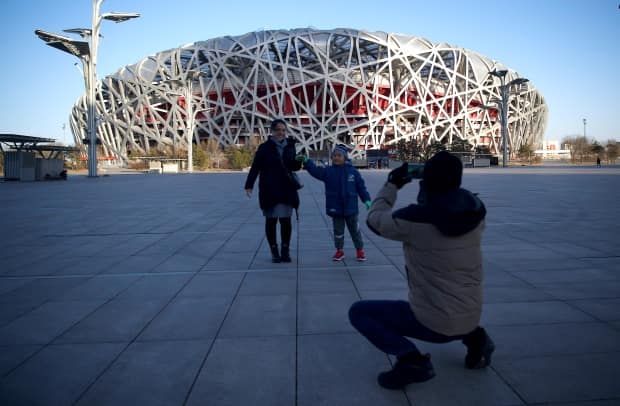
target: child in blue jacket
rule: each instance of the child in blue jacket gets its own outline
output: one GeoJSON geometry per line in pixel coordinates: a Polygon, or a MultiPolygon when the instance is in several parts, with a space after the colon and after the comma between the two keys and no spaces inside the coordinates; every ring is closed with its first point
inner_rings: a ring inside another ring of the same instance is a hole
{"type": "Polygon", "coordinates": [[[350,233],[357,252],[357,261],[366,261],[362,236],[359,228],[357,196],[363,201],[367,208],[371,207],[371,199],[364,182],[358,170],[353,167],[348,161],[348,152],[346,147],[342,145],[337,145],[332,153],[332,165],[324,168],[317,167],[312,160],[303,155],[298,155],[297,159],[304,163],[305,168],[311,176],[325,183],[326,207],[327,216],[332,217],[336,252],[332,258],[335,262],[344,259],[344,229],[346,225],[350,233]]]}

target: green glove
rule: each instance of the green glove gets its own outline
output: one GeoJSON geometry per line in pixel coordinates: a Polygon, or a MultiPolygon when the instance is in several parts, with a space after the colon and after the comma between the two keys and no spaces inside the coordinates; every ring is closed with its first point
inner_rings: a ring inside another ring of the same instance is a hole
{"type": "Polygon", "coordinates": [[[305,164],[308,160],[308,157],[302,154],[299,154],[294,158],[298,161],[305,164]]]}
{"type": "Polygon", "coordinates": [[[364,202],[364,203],[368,211],[370,209],[371,205],[371,201],[369,200],[367,201],[364,202]]]}

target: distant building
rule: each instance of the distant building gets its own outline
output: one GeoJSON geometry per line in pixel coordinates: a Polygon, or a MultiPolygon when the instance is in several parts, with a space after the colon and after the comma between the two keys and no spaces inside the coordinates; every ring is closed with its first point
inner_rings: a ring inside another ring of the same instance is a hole
{"type": "Polygon", "coordinates": [[[570,150],[568,144],[561,145],[560,141],[554,140],[543,140],[541,149],[535,151],[535,154],[540,156],[545,159],[570,159],[570,150]]]}
{"type": "MultiPolygon", "coordinates": [[[[297,137],[299,149],[309,152],[328,150],[340,143],[350,146],[352,159],[362,158],[367,150],[389,150],[402,139],[450,144],[457,139],[465,139],[474,147],[483,146],[498,155],[502,149],[501,120],[496,101],[501,97],[500,80],[488,74],[492,70],[506,71],[505,81],[509,83],[519,77],[517,72],[489,58],[469,50],[408,35],[347,29],[324,30],[300,29],[251,32],[243,35],[219,37],[160,52],[119,70],[100,81],[97,86],[96,105],[98,121],[97,133],[104,154],[126,160],[129,150],[142,155],[159,148],[185,149],[190,138],[195,144],[213,138],[223,146],[246,144],[251,137],[266,138],[271,120],[276,117],[287,120],[290,135],[297,137]]],[[[547,106],[542,95],[530,81],[511,92],[507,111],[508,149],[514,151],[527,144],[540,144],[547,121],[547,106]]],[[[77,102],[71,115],[71,128],[78,147],[86,137],[86,99],[84,95],[77,102]]]]}

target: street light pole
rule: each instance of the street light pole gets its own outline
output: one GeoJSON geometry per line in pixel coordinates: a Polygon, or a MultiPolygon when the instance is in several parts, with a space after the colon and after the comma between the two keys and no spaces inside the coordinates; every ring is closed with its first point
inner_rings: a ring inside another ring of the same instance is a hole
{"type": "Polygon", "coordinates": [[[187,167],[189,173],[193,173],[193,143],[195,124],[195,119],[193,109],[193,105],[192,101],[193,95],[193,79],[188,76],[188,85],[186,88],[187,92],[185,96],[187,123],[187,129],[188,155],[188,162],[187,167]]]}
{"type": "Polygon", "coordinates": [[[497,104],[500,110],[501,130],[503,155],[502,156],[502,166],[507,167],[508,132],[508,115],[510,91],[511,86],[522,85],[530,80],[523,78],[518,78],[514,79],[508,83],[505,82],[505,78],[508,72],[507,70],[494,70],[488,73],[500,79],[500,99],[496,99],[490,100],[497,104]]]}
{"type": "Polygon", "coordinates": [[[583,118],[583,124],[584,128],[583,132],[584,142],[586,139],[586,126],[587,122],[586,118],[583,118]]]}
{"type": "Polygon", "coordinates": [[[88,150],[88,177],[97,177],[97,160],[96,107],[96,85],[97,81],[96,66],[100,25],[102,20],[110,20],[117,23],[139,17],[139,13],[109,13],[99,14],[100,7],[104,0],[92,0],[92,24],[90,29],[84,28],[69,29],[63,31],[79,35],[83,38],[90,39],[90,43],[86,41],[77,41],[67,37],[35,29],[35,34],[49,45],[78,57],[82,61],[83,67],[87,101],[87,128],[88,150]]]}
{"type": "MultiPolygon", "coordinates": [[[[195,113],[193,105],[193,82],[203,76],[204,72],[193,70],[187,71],[187,84],[179,79],[172,79],[167,81],[173,84],[180,83],[180,86],[176,88],[178,93],[185,98],[185,112],[186,118],[185,135],[188,143],[187,158],[188,159],[187,168],[188,173],[193,173],[193,144],[195,128],[195,113]]],[[[206,109],[202,111],[209,111],[206,109]]]]}

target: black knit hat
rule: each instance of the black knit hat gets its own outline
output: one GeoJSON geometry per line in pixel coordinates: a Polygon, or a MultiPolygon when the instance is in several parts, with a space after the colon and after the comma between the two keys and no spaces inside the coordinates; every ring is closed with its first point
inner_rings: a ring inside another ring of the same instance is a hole
{"type": "Polygon", "coordinates": [[[423,177],[425,186],[428,192],[433,193],[442,193],[460,187],[461,183],[463,169],[461,160],[457,157],[446,151],[439,151],[425,163],[423,177]]]}

